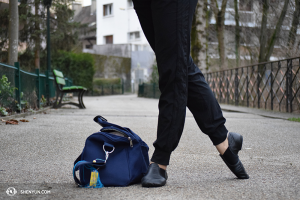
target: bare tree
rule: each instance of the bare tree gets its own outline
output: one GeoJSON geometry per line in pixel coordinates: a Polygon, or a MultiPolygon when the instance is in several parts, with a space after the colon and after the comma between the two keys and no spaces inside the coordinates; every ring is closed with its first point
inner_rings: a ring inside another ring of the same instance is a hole
{"type": "Polygon", "coordinates": [[[203,70],[207,68],[206,61],[206,55],[207,57],[206,48],[206,22],[207,0],[198,0],[198,3],[195,12],[192,24],[191,39],[191,54],[194,61],[199,67],[202,71],[203,70]]]}
{"type": "Polygon", "coordinates": [[[220,60],[218,61],[220,61],[219,65],[220,69],[223,69],[227,67],[226,57],[225,46],[224,38],[225,26],[224,21],[225,23],[225,15],[227,3],[228,0],[222,0],[222,3],[220,9],[219,8],[218,1],[216,0],[212,0],[212,2],[211,7],[216,19],[216,29],[218,41],[218,49],[220,60]]]}
{"type": "Polygon", "coordinates": [[[40,52],[41,38],[40,33],[39,12],[40,0],[35,0],[34,4],[35,8],[35,25],[34,23],[35,29],[35,41],[34,58],[34,65],[36,69],[40,69],[40,52]]]}
{"type": "Polygon", "coordinates": [[[238,67],[240,62],[240,52],[239,47],[240,49],[240,32],[239,15],[238,4],[238,0],[234,0],[235,19],[235,48],[236,65],[236,67],[238,67]]]}
{"type": "Polygon", "coordinates": [[[39,31],[40,32],[39,13],[40,0],[35,0],[35,38],[36,36],[35,41],[35,67],[36,69],[40,69],[40,44],[41,42],[40,35],[39,31]]]}
{"type": "Polygon", "coordinates": [[[294,8],[292,24],[289,32],[288,42],[288,46],[291,48],[293,48],[295,44],[297,32],[298,24],[299,26],[300,16],[300,0],[295,0],[295,8],[294,8]]]}
{"type": "Polygon", "coordinates": [[[269,39],[267,37],[267,23],[268,25],[267,19],[269,12],[269,0],[263,0],[263,9],[261,26],[260,33],[260,43],[259,58],[259,62],[264,62],[269,61],[271,55],[272,55],[275,43],[282,28],[282,26],[284,19],[285,18],[289,2],[289,0],[284,0],[284,5],[281,11],[281,13],[274,30],[269,39]]]}
{"type": "Polygon", "coordinates": [[[8,60],[8,64],[13,65],[15,64],[13,63],[18,61],[18,46],[19,28],[19,23],[18,4],[18,0],[10,0],[9,3],[9,29],[8,33],[9,37],[9,43],[8,60]]]}

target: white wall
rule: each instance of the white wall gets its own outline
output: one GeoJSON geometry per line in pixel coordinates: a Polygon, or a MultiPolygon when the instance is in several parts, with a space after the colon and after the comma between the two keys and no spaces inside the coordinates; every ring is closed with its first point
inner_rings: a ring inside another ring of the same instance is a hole
{"type": "Polygon", "coordinates": [[[105,44],[104,36],[113,35],[113,44],[124,44],[128,43],[137,44],[141,44],[146,45],[148,43],[144,35],[137,16],[133,8],[128,8],[127,0],[98,0],[97,3],[97,45],[105,44]],[[113,12],[112,16],[103,16],[103,5],[113,3],[113,12]],[[128,32],[140,31],[140,39],[133,41],[129,41],[128,32]]]}

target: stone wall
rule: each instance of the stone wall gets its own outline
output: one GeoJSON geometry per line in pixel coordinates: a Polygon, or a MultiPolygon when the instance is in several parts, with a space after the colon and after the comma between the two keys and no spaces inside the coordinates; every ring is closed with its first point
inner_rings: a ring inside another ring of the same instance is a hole
{"type": "Polygon", "coordinates": [[[123,79],[125,88],[125,92],[131,92],[131,58],[120,57],[114,56],[109,56],[103,55],[93,54],[95,62],[95,71],[94,78],[121,78],[123,79]]]}

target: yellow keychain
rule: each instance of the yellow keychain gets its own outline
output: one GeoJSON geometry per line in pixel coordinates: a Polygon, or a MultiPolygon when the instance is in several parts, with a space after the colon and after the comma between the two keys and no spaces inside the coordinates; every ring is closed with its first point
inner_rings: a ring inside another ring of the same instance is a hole
{"type": "Polygon", "coordinates": [[[90,186],[92,187],[96,187],[98,178],[99,175],[97,170],[93,170],[91,173],[90,182],[90,186]]]}

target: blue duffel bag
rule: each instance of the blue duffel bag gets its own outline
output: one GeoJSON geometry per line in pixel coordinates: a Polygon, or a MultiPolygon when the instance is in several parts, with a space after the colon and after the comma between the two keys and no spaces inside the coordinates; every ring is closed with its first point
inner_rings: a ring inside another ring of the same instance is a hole
{"type": "Polygon", "coordinates": [[[74,180],[79,186],[84,187],[100,188],[104,186],[128,186],[128,185],[140,182],[142,177],[146,174],[149,163],[148,151],[149,149],[148,145],[136,134],[128,128],[123,127],[107,122],[107,120],[101,116],[97,116],[93,120],[103,127],[100,131],[89,136],[86,140],[85,146],[81,154],[74,163],[73,174],[74,180]],[[79,169],[79,179],[77,178],[76,173],[79,169]]]}

